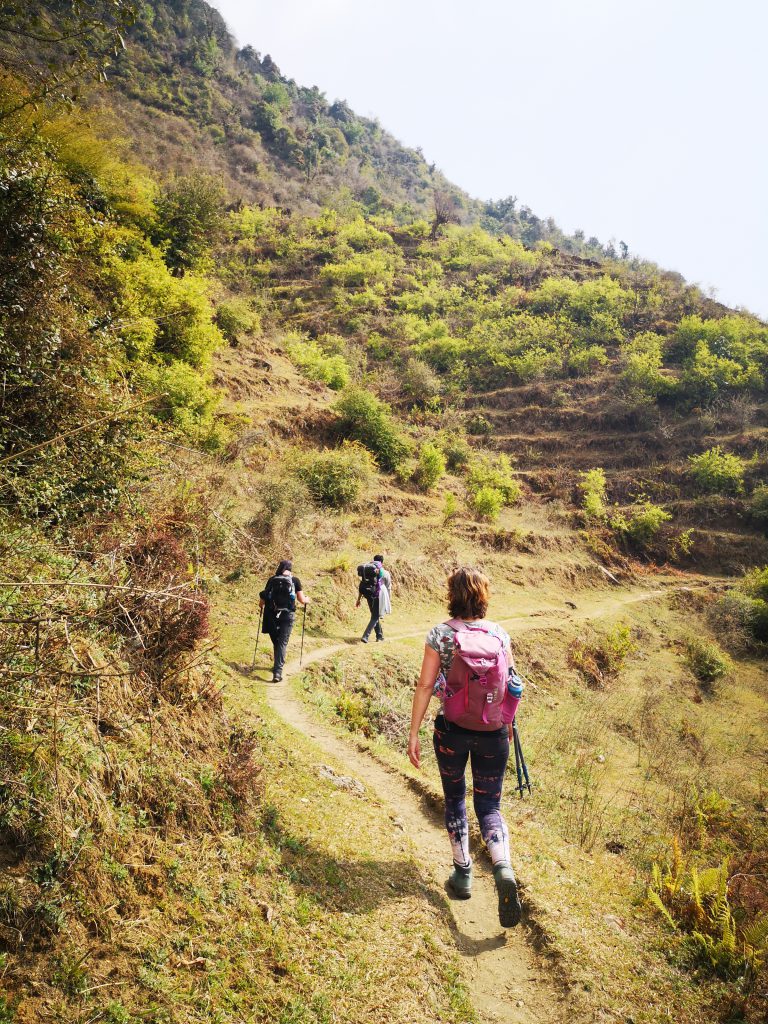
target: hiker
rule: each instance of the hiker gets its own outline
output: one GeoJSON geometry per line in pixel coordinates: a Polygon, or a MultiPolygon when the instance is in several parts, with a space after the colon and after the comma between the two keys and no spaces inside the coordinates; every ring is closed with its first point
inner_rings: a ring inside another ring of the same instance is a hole
{"type": "Polygon", "coordinates": [[[499,625],[485,618],[490,594],[490,580],[476,568],[464,567],[456,569],[448,579],[448,603],[451,619],[432,628],[427,635],[421,671],[414,695],[407,755],[417,769],[421,764],[419,732],[433,692],[440,697],[441,707],[434,724],[434,747],[445,798],[445,821],[453,856],[453,869],[446,885],[457,898],[471,898],[472,862],[469,849],[465,773],[468,758],[471,764],[474,805],[485,844],[491,858],[499,903],[499,920],[504,928],[518,924],[522,911],[510,859],[508,831],[499,807],[518,697],[509,692],[509,678],[515,674],[509,636],[499,625]]]}
{"type": "Polygon", "coordinates": [[[383,568],[384,556],[377,553],[371,561],[358,566],[357,573],[361,578],[359,584],[357,601],[355,607],[359,607],[363,598],[367,601],[370,613],[370,620],[361,638],[362,643],[368,643],[371,632],[375,630],[377,642],[384,640],[381,617],[391,612],[391,577],[389,572],[383,568]]]}
{"type": "Polygon", "coordinates": [[[263,610],[263,629],[270,637],[274,650],[272,682],[281,682],[289,638],[295,621],[296,602],[305,607],[311,602],[303,592],[301,582],[292,572],[292,561],[283,559],[278,565],[275,573],[267,582],[260,595],[260,606],[263,610]]]}

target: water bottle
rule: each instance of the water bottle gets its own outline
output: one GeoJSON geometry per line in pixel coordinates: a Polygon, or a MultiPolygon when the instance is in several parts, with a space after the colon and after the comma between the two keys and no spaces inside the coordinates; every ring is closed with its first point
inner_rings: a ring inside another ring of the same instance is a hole
{"type": "Polygon", "coordinates": [[[510,695],[519,701],[523,694],[525,686],[523,679],[517,674],[514,668],[510,668],[508,673],[507,690],[510,695]]]}
{"type": "Polygon", "coordinates": [[[502,708],[502,720],[507,724],[511,724],[514,720],[524,689],[524,683],[521,677],[517,675],[513,667],[509,668],[507,683],[507,690],[502,708]]]}

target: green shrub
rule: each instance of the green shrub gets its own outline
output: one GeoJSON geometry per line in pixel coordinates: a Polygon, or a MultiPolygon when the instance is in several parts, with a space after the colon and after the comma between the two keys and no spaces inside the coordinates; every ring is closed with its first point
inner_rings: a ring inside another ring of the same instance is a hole
{"type": "Polygon", "coordinates": [[[448,492],[445,496],[442,516],[444,524],[450,523],[458,514],[458,503],[456,497],[453,493],[448,492]]]}
{"type": "Polygon", "coordinates": [[[415,475],[418,484],[425,491],[430,491],[446,472],[446,461],[443,453],[434,443],[426,443],[420,448],[415,475]]]}
{"type": "Polygon", "coordinates": [[[236,298],[221,302],[217,307],[215,317],[215,322],[225,339],[231,344],[237,344],[242,335],[252,333],[260,328],[260,317],[246,300],[236,298]]]}
{"type": "Polygon", "coordinates": [[[768,525],[768,485],[763,484],[756,487],[751,496],[749,504],[749,511],[752,519],[764,526],[768,525]]]}
{"type": "Polygon", "coordinates": [[[731,669],[731,661],[715,642],[691,635],[685,642],[686,661],[689,667],[696,677],[704,686],[711,687],[715,682],[728,674],[731,669]]]}
{"type": "Polygon", "coordinates": [[[223,421],[219,422],[213,417],[221,396],[209,386],[206,376],[186,363],[178,360],[160,364],[139,364],[135,371],[135,378],[148,393],[162,395],[161,400],[152,405],[157,418],[170,424],[199,446],[211,452],[221,450],[230,439],[230,433],[223,421]]]}
{"type": "Polygon", "coordinates": [[[577,639],[573,640],[568,649],[568,664],[578,670],[592,686],[603,688],[607,681],[615,677],[623,667],[626,657],[636,649],[629,626],[625,623],[619,623],[606,633],[592,641],[577,639]]]}
{"type": "Polygon", "coordinates": [[[575,376],[586,376],[608,363],[608,357],[601,345],[590,345],[583,348],[574,348],[564,356],[563,367],[566,373],[575,376]]]}
{"type": "Polygon", "coordinates": [[[726,452],[718,445],[698,455],[689,457],[690,468],[689,472],[701,490],[714,493],[742,493],[744,483],[745,461],[737,455],[726,452]]]}
{"type": "Polygon", "coordinates": [[[480,489],[491,488],[501,494],[504,505],[510,505],[519,501],[522,494],[522,489],[513,474],[512,465],[508,456],[504,453],[495,456],[485,455],[478,455],[471,461],[467,476],[467,485],[470,492],[475,496],[480,489]]]}
{"type": "Polygon", "coordinates": [[[466,429],[469,434],[475,436],[481,436],[489,434],[493,429],[492,424],[486,417],[479,413],[474,413],[466,420],[466,429]]]}
{"type": "Polygon", "coordinates": [[[342,509],[350,508],[356,503],[364,487],[370,483],[374,472],[374,462],[369,452],[359,443],[345,441],[339,449],[328,449],[318,452],[297,453],[288,460],[289,467],[307,486],[314,500],[322,505],[342,509]]]}
{"type": "Polygon", "coordinates": [[[727,645],[733,649],[737,650],[768,643],[768,602],[760,598],[753,598],[738,590],[732,590],[721,597],[709,613],[712,624],[727,645]]]}
{"type": "Polygon", "coordinates": [[[649,543],[658,533],[664,523],[672,519],[672,515],[661,506],[653,503],[648,500],[640,500],[628,510],[623,512],[617,512],[611,519],[610,524],[612,528],[623,534],[632,540],[641,544],[649,543]]]}
{"type": "Polygon", "coordinates": [[[600,467],[580,473],[581,479],[579,485],[582,494],[584,511],[589,519],[604,519],[606,515],[606,507],[607,485],[605,471],[600,467]]]}
{"type": "Polygon", "coordinates": [[[642,332],[622,346],[622,362],[623,366],[622,381],[629,391],[637,391],[652,397],[671,392],[675,386],[675,380],[662,372],[663,362],[662,337],[652,332],[642,332]]]}
{"type": "Polygon", "coordinates": [[[390,407],[371,393],[361,388],[348,388],[334,407],[341,417],[340,429],[348,438],[358,441],[370,450],[383,470],[393,471],[410,456],[410,444],[404,439],[392,418],[390,407]]]}
{"type": "Polygon", "coordinates": [[[496,522],[505,503],[505,498],[503,492],[491,486],[482,486],[471,494],[470,504],[479,517],[490,522],[496,522]]]}
{"type": "Polygon", "coordinates": [[[425,405],[440,395],[442,388],[442,383],[439,377],[429,365],[421,360],[412,358],[408,361],[402,376],[402,382],[403,394],[410,403],[418,405],[425,405]]]}
{"type": "Polygon", "coordinates": [[[312,506],[312,498],[306,483],[297,476],[290,475],[262,481],[259,488],[259,506],[255,515],[249,524],[249,529],[257,536],[278,540],[284,537],[289,529],[293,529],[312,506]]]}
{"type": "Polygon", "coordinates": [[[472,454],[472,449],[464,437],[460,435],[456,435],[442,442],[442,449],[446,459],[447,469],[452,472],[460,471],[464,469],[469,465],[472,454]]]}
{"type": "Polygon", "coordinates": [[[291,335],[286,340],[286,348],[291,359],[310,379],[321,381],[334,390],[341,390],[349,385],[351,378],[351,370],[345,358],[340,354],[327,354],[317,341],[304,338],[298,335],[291,335]]]}
{"type": "Polygon", "coordinates": [[[735,916],[729,898],[730,877],[727,858],[716,867],[701,868],[683,860],[679,840],[674,838],[671,860],[654,862],[647,896],[649,902],[659,913],[671,929],[681,931],[694,965],[721,978],[737,982],[747,990],[752,987],[768,956],[768,915],[759,913],[749,921],[741,912],[735,916]]]}

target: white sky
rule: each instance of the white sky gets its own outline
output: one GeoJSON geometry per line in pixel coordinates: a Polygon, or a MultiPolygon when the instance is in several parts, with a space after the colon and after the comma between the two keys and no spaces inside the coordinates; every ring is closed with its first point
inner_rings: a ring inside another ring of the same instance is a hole
{"type": "Polygon", "coordinates": [[[305,86],[317,85],[330,99],[345,98],[358,113],[375,117],[406,145],[417,146],[455,183],[481,199],[515,195],[541,217],[552,215],[563,228],[627,241],[632,252],[679,271],[730,305],[743,306],[768,319],[768,198],[766,110],[768,99],[768,2],[759,0],[382,0],[213,0],[239,42],[271,55],[283,73],[305,86]]]}

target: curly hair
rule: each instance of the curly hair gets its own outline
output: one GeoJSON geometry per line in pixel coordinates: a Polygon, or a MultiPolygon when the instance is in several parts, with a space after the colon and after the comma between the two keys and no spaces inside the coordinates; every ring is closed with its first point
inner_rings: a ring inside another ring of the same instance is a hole
{"type": "Polygon", "coordinates": [[[485,618],[490,598],[490,581],[484,573],[476,568],[464,566],[458,568],[452,572],[448,579],[448,606],[452,618],[463,619],[485,618]]]}

